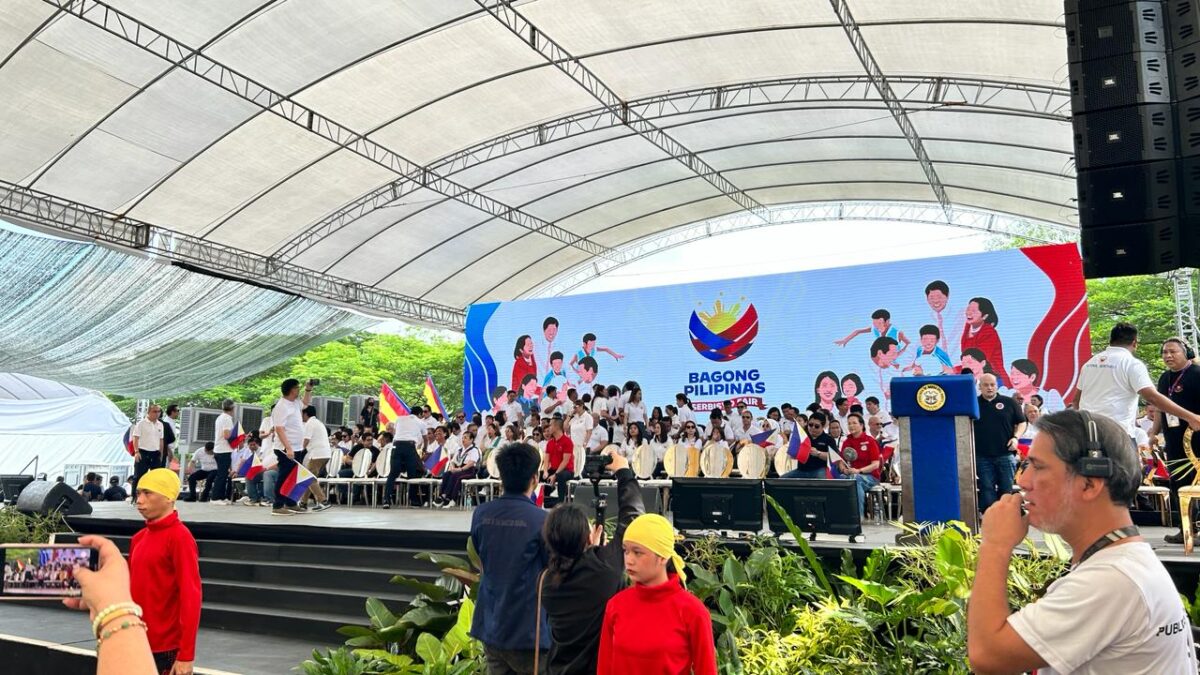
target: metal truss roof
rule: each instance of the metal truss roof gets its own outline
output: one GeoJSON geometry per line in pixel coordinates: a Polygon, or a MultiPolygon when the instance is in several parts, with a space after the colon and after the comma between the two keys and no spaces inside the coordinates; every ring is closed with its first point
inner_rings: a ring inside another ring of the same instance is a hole
{"type": "Polygon", "coordinates": [[[676,245],[712,223],[779,224],[789,209],[822,214],[832,202],[851,213],[907,206],[916,222],[956,223],[967,214],[994,213],[1005,222],[1074,223],[1076,210],[1061,7],[1040,1],[799,2],[795,0],[531,0],[519,2],[488,0],[226,0],[217,4],[144,0],[7,0],[0,11],[0,201],[7,215],[41,227],[79,234],[316,298],[430,324],[457,327],[467,303],[570,289],[584,270],[610,270],[656,245],[676,245]]]}

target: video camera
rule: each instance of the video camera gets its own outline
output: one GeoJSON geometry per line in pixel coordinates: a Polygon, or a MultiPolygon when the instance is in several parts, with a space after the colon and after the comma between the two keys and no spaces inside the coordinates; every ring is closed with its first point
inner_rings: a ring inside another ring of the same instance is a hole
{"type": "Polygon", "coordinates": [[[582,472],[582,477],[591,481],[593,490],[592,506],[595,513],[597,524],[604,524],[606,520],[606,509],[607,503],[599,488],[600,481],[613,478],[613,474],[608,469],[612,462],[612,456],[604,454],[588,454],[585,458],[584,466],[582,472]]]}

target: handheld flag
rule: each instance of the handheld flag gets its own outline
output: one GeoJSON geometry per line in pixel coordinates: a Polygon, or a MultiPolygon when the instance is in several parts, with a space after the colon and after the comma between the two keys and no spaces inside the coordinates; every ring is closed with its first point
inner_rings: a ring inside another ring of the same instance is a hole
{"type": "Polygon", "coordinates": [[[378,416],[380,425],[384,427],[393,422],[400,416],[405,416],[410,414],[410,410],[407,405],[386,382],[382,382],[379,397],[379,411],[378,416]]]}
{"type": "Polygon", "coordinates": [[[257,452],[245,460],[238,469],[238,476],[248,480],[252,480],[262,473],[263,467],[261,460],[257,452]]]}
{"type": "Polygon", "coordinates": [[[837,465],[844,460],[836,450],[831,449],[829,452],[829,458],[827,464],[827,476],[830,478],[841,478],[843,477],[837,465]]]}
{"type": "Polygon", "coordinates": [[[1018,452],[1021,460],[1025,460],[1027,457],[1031,447],[1032,439],[1026,438],[1018,439],[1018,452]]]}
{"type": "Polygon", "coordinates": [[[234,424],[227,438],[230,448],[239,448],[245,439],[246,435],[239,422],[234,421],[234,424]]]}
{"type": "Polygon", "coordinates": [[[128,454],[132,457],[137,454],[137,448],[134,446],[132,438],[132,426],[126,430],[123,439],[123,445],[128,454]]]}
{"type": "Polygon", "coordinates": [[[788,455],[802,464],[807,462],[811,454],[811,441],[806,433],[802,434],[797,430],[792,433],[787,450],[788,455]]]}
{"type": "Polygon", "coordinates": [[[448,420],[449,416],[440,398],[431,376],[427,373],[424,389],[424,394],[427,402],[434,411],[440,413],[443,420],[448,420]]]}
{"type": "Polygon", "coordinates": [[[440,476],[445,467],[448,463],[448,459],[443,451],[442,447],[438,447],[435,451],[428,456],[424,461],[424,465],[427,471],[435,477],[440,476]]]}
{"type": "Polygon", "coordinates": [[[750,435],[750,441],[755,444],[765,448],[771,446],[770,438],[776,432],[770,428],[757,434],[750,435]]]}
{"type": "Polygon", "coordinates": [[[544,485],[539,482],[531,496],[531,500],[539,507],[544,507],[544,485]]]}
{"type": "Polygon", "coordinates": [[[287,478],[279,488],[280,491],[294,501],[299,500],[308,488],[316,479],[313,473],[302,465],[297,465],[295,470],[291,472],[287,478]]]}

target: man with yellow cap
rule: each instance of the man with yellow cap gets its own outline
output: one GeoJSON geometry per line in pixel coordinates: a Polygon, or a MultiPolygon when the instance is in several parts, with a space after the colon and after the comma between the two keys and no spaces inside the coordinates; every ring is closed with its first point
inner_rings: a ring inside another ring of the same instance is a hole
{"type": "Polygon", "coordinates": [[[686,577],[682,559],[675,551],[676,532],[668,520],[657,514],[644,514],[635,519],[625,531],[623,543],[624,567],[633,585],[612,597],[607,606],[602,629],[597,671],[598,675],[614,675],[630,673],[672,673],[702,675],[716,675],[716,660],[710,614],[701,601],[683,587],[686,577]]]}
{"type": "Polygon", "coordinates": [[[135,498],[138,511],[146,521],[146,527],[132,537],[129,555],[130,580],[132,599],[141,608],[157,670],[161,675],[192,675],[195,656],[195,645],[202,599],[197,545],[190,531],[182,524],[175,509],[175,502],[180,492],[180,479],[170,469],[158,468],[145,473],[138,482],[135,498]]]}

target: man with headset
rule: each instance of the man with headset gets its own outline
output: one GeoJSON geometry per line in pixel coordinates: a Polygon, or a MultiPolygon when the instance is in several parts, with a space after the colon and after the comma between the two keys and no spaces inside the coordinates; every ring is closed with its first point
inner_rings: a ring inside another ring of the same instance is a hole
{"type": "Polygon", "coordinates": [[[1141,476],[1139,459],[1122,425],[1100,415],[1068,410],[1039,418],[1027,465],[1017,484],[1025,491],[1023,508],[1021,495],[1004,495],[984,515],[975,581],[968,607],[968,655],[974,673],[1016,673],[1036,670],[1040,673],[1120,673],[1124,675],[1194,675],[1198,669],[1189,621],[1174,585],[1160,561],[1132,523],[1128,507],[1137,491],[1141,476]],[[1030,526],[1062,536],[1073,550],[1071,570],[1049,586],[1044,597],[1011,614],[1006,591],[1008,569],[1014,548],[1026,538],[1030,526]]]}

